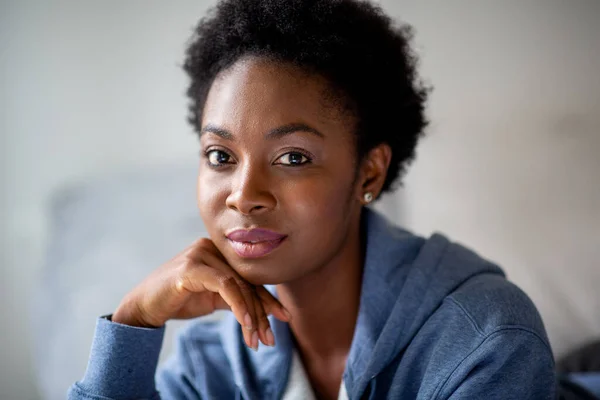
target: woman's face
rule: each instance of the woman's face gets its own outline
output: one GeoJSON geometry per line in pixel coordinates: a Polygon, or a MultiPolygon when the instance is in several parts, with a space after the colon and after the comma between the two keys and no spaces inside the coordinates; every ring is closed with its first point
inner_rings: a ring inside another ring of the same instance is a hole
{"type": "Polygon", "coordinates": [[[198,204],[201,216],[211,238],[232,267],[245,279],[254,284],[278,284],[290,282],[318,269],[334,259],[341,251],[353,229],[358,227],[361,206],[360,193],[356,178],[356,162],[353,132],[355,123],[352,117],[326,100],[327,85],[322,78],[308,75],[293,67],[255,58],[245,58],[219,75],[210,89],[203,113],[201,141],[201,160],[198,179],[198,204]]]}

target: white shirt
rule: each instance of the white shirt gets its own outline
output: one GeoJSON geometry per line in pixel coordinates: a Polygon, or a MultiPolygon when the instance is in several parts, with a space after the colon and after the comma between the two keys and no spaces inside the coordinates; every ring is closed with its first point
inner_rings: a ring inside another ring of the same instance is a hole
{"type": "MultiPolygon", "coordinates": [[[[296,350],[293,350],[292,361],[289,378],[283,395],[282,400],[316,400],[316,397],[312,388],[306,372],[304,368],[300,357],[296,350]]],[[[348,400],[346,389],[343,380],[338,395],[338,400],[348,400]]]]}

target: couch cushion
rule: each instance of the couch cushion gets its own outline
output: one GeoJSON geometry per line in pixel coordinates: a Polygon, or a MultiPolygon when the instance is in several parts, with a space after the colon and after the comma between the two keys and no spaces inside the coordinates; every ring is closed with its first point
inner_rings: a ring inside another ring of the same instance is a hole
{"type": "MultiPolygon", "coordinates": [[[[49,242],[46,259],[31,310],[32,318],[35,362],[41,391],[46,399],[63,399],[68,387],[83,376],[87,362],[96,319],[100,315],[112,313],[124,295],[153,270],[176,255],[198,237],[207,236],[196,206],[196,167],[193,162],[187,164],[150,168],[123,174],[113,174],[58,188],[48,207],[50,222],[49,242]]],[[[171,351],[172,332],[182,321],[169,322],[161,358],[171,351]]]]}

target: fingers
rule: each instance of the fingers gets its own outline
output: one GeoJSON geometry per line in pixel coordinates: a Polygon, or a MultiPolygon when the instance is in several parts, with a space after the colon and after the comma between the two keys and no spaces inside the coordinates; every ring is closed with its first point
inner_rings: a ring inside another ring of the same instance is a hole
{"type": "MultiPolygon", "coordinates": [[[[179,292],[191,292],[197,294],[201,294],[205,291],[216,293],[225,301],[233,313],[237,320],[244,328],[244,340],[249,347],[255,348],[252,338],[253,322],[250,316],[250,312],[254,313],[254,303],[248,304],[247,300],[244,296],[234,276],[222,272],[214,268],[204,265],[196,265],[188,268],[184,272],[177,277],[175,284],[175,290],[179,292]]],[[[213,300],[212,305],[213,311],[216,306],[213,300]]]]}
{"type": "Polygon", "coordinates": [[[221,262],[226,264],[227,262],[212,240],[205,238],[201,238],[196,240],[193,244],[184,250],[184,253],[193,258],[198,258],[202,259],[206,255],[211,255],[219,259],[221,262]]]}
{"type": "Polygon", "coordinates": [[[224,261],[213,252],[218,251],[212,242],[201,245],[206,246],[212,246],[210,252],[206,251],[202,253],[201,258],[204,263],[220,271],[228,276],[232,277],[244,299],[246,306],[246,312],[240,322],[243,328],[243,334],[246,342],[252,348],[257,350],[259,338],[258,331],[258,323],[256,315],[256,309],[255,302],[259,301],[254,292],[250,284],[245,281],[224,261]]]}
{"type": "Polygon", "coordinates": [[[179,253],[179,256],[188,256],[195,253],[200,249],[204,248],[209,249],[214,245],[210,239],[206,238],[199,238],[190,245],[184,249],[179,253]]]}
{"type": "MultiPolygon", "coordinates": [[[[278,319],[284,322],[288,322],[292,319],[290,313],[280,304],[278,300],[271,295],[264,287],[260,286],[255,288],[256,295],[259,300],[255,301],[255,305],[259,305],[262,307],[256,309],[256,313],[258,321],[258,326],[259,338],[265,345],[274,346],[275,344],[275,340],[273,332],[271,328],[270,322],[267,317],[272,314],[278,319]]],[[[215,300],[215,309],[230,309],[229,305],[220,297],[215,300]]]]}
{"type": "Polygon", "coordinates": [[[256,350],[258,347],[258,340],[256,332],[256,325],[253,321],[252,315],[254,314],[254,303],[244,294],[237,281],[234,276],[228,276],[218,288],[218,293],[230,307],[239,323],[242,327],[242,333],[245,341],[248,346],[256,350]]]}
{"type": "Polygon", "coordinates": [[[266,345],[275,346],[275,341],[267,315],[272,314],[281,321],[289,322],[291,315],[263,286],[255,287],[244,280],[228,265],[227,261],[210,239],[203,238],[196,241],[184,251],[188,260],[194,260],[194,264],[200,264],[205,265],[219,273],[215,275],[218,283],[202,280],[204,288],[212,292],[219,293],[221,300],[216,295],[211,307],[218,308],[230,308],[243,328],[242,331],[246,344],[257,351],[259,340],[266,345]]]}
{"type": "Polygon", "coordinates": [[[270,346],[274,346],[275,342],[273,333],[270,327],[270,323],[268,319],[261,300],[257,296],[255,303],[255,310],[257,318],[258,324],[258,331],[260,339],[265,345],[270,346]]]}
{"type": "Polygon", "coordinates": [[[255,301],[255,297],[252,290],[249,285],[240,279],[236,279],[234,278],[248,306],[248,311],[245,318],[246,325],[241,325],[244,327],[243,332],[245,336],[250,342],[250,347],[257,351],[259,338],[258,333],[258,323],[256,315],[256,304],[258,300],[255,301]]]}
{"type": "Polygon", "coordinates": [[[191,293],[188,301],[173,315],[172,319],[188,319],[206,315],[213,313],[217,309],[224,309],[231,310],[231,309],[218,293],[207,291],[200,293],[191,293]],[[222,302],[224,306],[220,306],[222,302]]]}
{"type": "Polygon", "coordinates": [[[291,319],[291,315],[287,309],[268,291],[263,287],[261,286],[256,288],[256,292],[262,303],[265,311],[267,314],[271,314],[275,317],[281,321],[286,322],[290,322],[291,319]]]}

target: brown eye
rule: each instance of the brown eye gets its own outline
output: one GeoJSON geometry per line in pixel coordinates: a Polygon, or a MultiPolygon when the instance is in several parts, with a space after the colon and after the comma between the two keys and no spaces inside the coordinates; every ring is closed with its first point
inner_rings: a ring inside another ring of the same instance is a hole
{"type": "Polygon", "coordinates": [[[211,166],[221,166],[219,165],[230,163],[231,159],[231,156],[223,151],[219,150],[212,150],[207,153],[208,161],[211,166]]]}
{"type": "Polygon", "coordinates": [[[309,159],[301,153],[297,152],[290,152],[281,156],[278,160],[277,164],[287,165],[292,166],[298,166],[306,163],[309,162],[309,159]]]}

